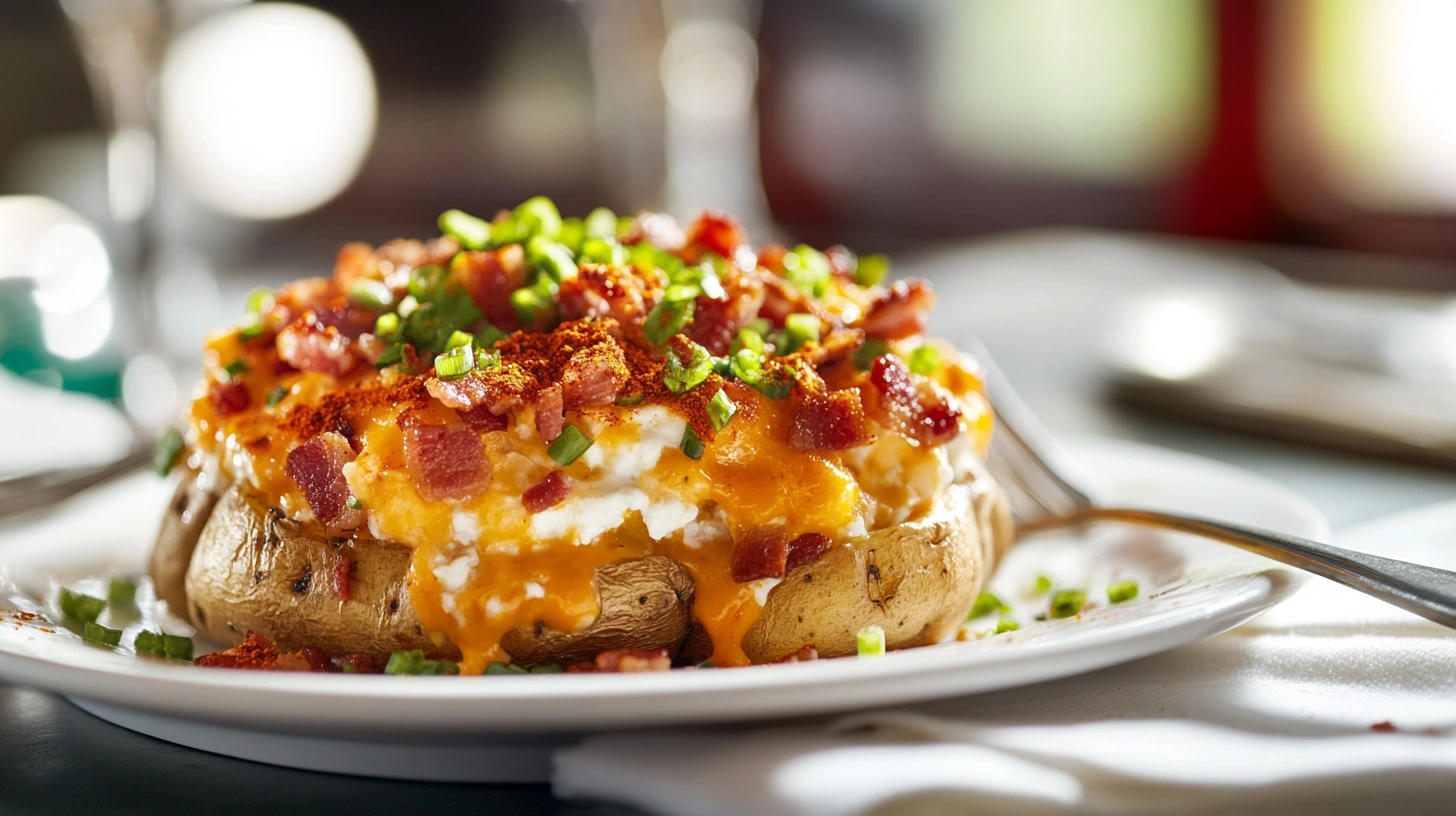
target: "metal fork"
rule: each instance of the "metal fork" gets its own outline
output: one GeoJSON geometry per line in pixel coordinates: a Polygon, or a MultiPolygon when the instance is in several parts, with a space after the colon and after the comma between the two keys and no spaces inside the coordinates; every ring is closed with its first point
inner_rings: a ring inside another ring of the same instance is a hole
{"type": "Polygon", "coordinates": [[[1046,430],[1021,400],[982,345],[973,342],[973,350],[985,369],[987,392],[998,422],[990,447],[987,467],[1009,495],[1018,538],[1054,529],[1076,527],[1099,522],[1113,522],[1166,529],[1220,541],[1312,573],[1360,591],[1445,626],[1456,628],[1456,573],[1444,570],[1349,550],[1300,537],[1218,520],[1140,509],[1099,506],[1068,478],[1046,430]]]}

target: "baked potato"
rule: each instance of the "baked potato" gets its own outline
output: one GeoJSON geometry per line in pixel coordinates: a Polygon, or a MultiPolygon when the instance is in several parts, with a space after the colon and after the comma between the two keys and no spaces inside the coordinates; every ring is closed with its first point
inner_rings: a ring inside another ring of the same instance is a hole
{"type": "Polygon", "coordinates": [[[926,645],[953,637],[1012,536],[1005,497],[980,466],[992,426],[976,364],[952,347],[920,336],[934,296],[922,281],[882,285],[883,260],[858,260],[844,248],[750,251],[732,220],[709,213],[683,229],[661,214],[563,221],[548,200],[534,199],[489,224],[454,211],[443,216],[441,239],[343,248],[333,275],[253,295],[243,324],[208,341],[205,379],[190,414],[186,465],[150,562],[158,595],[212,639],[235,645],[255,631],[285,649],[368,656],[377,664],[412,650],[476,674],[492,664],[616,667],[616,652],[660,655],[630,665],[768,663],[812,652],[824,657],[854,654],[859,630],[878,625],[889,649],[926,645]]]}

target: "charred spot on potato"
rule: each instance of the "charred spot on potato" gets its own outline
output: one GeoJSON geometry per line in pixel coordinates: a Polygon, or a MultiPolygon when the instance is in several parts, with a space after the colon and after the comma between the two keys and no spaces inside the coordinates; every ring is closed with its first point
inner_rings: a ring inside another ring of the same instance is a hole
{"type": "Polygon", "coordinates": [[[193,604],[193,618],[201,625],[206,626],[206,616],[200,606],[193,604]]]}
{"type": "Polygon", "coordinates": [[[647,604],[649,598],[646,594],[639,597],[638,602],[643,605],[647,604]]]}
{"type": "Polygon", "coordinates": [[[175,494],[172,512],[180,517],[186,513],[190,503],[189,499],[189,495],[186,490],[182,490],[175,494]]]}
{"type": "Polygon", "coordinates": [[[309,591],[312,580],[312,564],[306,564],[302,575],[292,583],[292,591],[298,594],[305,594],[309,591]]]}
{"type": "Polygon", "coordinates": [[[390,599],[388,606],[391,613],[397,612],[399,610],[400,602],[398,598],[390,599]]]}
{"type": "Polygon", "coordinates": [[[261,583],[266,577],[266,572],[260,570],[254,572],[253,579],[255,584],[261,583]]]}

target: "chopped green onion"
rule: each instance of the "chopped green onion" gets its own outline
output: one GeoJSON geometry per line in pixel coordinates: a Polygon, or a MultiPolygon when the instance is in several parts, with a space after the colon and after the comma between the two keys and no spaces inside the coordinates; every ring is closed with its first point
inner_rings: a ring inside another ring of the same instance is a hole
{"type": "Polygon", "coordinates": [[[978,595],[966,620],[978,618],[994,613],[1008,614],[1011,610],[999,597],[988,591],[982,591],[978,595]]]}
{"type": "Polygon", "coordinates": [[[737,333],[730,346],[730,355],[735,354],[741,349],[749,349],[760,354],[764,353],[764,340],[762,335],[750,328],[743,328],[737,333]]]}
{"type": "Polygon", "coordinates": [[[1137,596],[1139,592],[1139,586],[1137,581],[1123,581],[1109,585],[1106,591],[1110,602],[1116,604],[1131,600],[1137,596]]]}
{"type": "Polygon", "coordinates": [[[484,672],[485,675],[501,675],[528,674],[527,670],[519,666],[502,662],[493,662],[488,664],[484,672]]]}
{"type": "Polygon", "coordinates": [[[474,369],[475,358],[468,346],[455,349],[435,357],[435,373],[438,378],[445,379],[463,376],[474,369]]]}
{"type": "Polygon", "coordinates": [[[521,242],[530,237],[517,222],[513,217],[508,217],[491,223],[491,246],[500,247],[521,242]]]}
{"type": "Polygon", "coordinates": [[[546,316],[551,311],[551,304],[536,291],[528,287],[523,287],[512,292],[510,297],[511,303],[520,321],[525,324],[534,323],[546,316]]]}
{"type": "Polygon", "coordinates": [[[162,658],[166,656],[163,635],[147,630],[141,630],[134,639],[134,648],[137,654],[162,658]]]}
{"type": "Polygon", "coordinates": [[[490,242],[492,232],[490,223],[457,209],[450,209],[439,216],[438,225],[442,232],[456,239],[464,249],[479,251],[486,249],[490,242]]]}
{"type": "Polygon", "coordinates": [[[1038,595],[1043,595],[1050,592],[1053,585],[1050,577],[1043,574],[1037,574],[1033,587],[1033,594],[1038,595]]]}
{"type": "Polygon", "coordinates": [[[1058,592],[1053,596],[1048,614],[1053,618],[1067,618],[1078,614],[1082,609],[1086,600],[1086,592],[1079,590],[1063,590],[1058,592]]]}
{"type": "Polygon", "coordinates": [[[615,401],[615,405],[627,407],[634,406],[642,403],[645,399],[645,394],[639,393],[620,396],[615,401]]]}
{"type": "Polygon", "coordinates": [[[773,330],[773,323],[766,318],[761,317],[751,320],[746,327],[757,333],[761,336],[765,336],[773,330]]]}
{"type": "Polygon", "coordinates": [[[726,390],[721,389],[708,401],[707,412],[714,429],[720,431],[724,429],[737,411],[738,407],[727,394],[726,390]]]}
{"type": "Polygon", "coordinates": [[[876,624],[862,628],[856,634],[857,648],[858,657],[870,657],[881,656],[886,653],[886,643],[884,629],[876,624]]]}
{"type": "Polygon", "coordinates": [[[889,269],[889,262],[887,256],[880,254],[859,257],[855,273],[856,283],[866,287],[881,283],[886,279],[889,269]]]}
{"type": "Polygon", "coordinates": [[[152,463],[153,470],[163,477],[168,476],[178,462],[185,445],[181,432],[174,428],[169,426],[159,438],[154,448],[152,463]]]}
{"type": "Polygon", "coordinates": [[[667,276],[669,283],[696,283],[702,271],[688,272],[683,261],[679,258],[646,241],[642,241],[625,250],[628,263],[645,271],[659,271],[667,276]]]}
{"type": "Polygon", "coordinates": [[[282,387],[277,387],[270,392],[266,399],[266,404],[268,408],[276,407],[280,401],[287,396],[288,390],[282,387]]]}
{"type": "Polygon", "coordinates": [[[261,318],[257,315],[249,315],[242,326],[237,330],[237,336],[240,342],[247,342],[261,335],[264,331],[266,327],[261,318]]]}
{"type": "Polygon", "coordinates": [[[193,658],[194,647],[192,639],[188,637],[162,634],[161,637],[164,656],[168,659],[186,661],[190,662],[193,658]]]}
{"type": "Polygon", "coordinates": [[[422,650],[393,651],[384,670],[386,675],[457,675],[459,671],[458,665],[452,661],[426,659],[422,650]]]}
{"type": "Polygon", "coordinates": [[[236,359],[229,363],[224,367],[224,371],[228,376],[229,381],[235,379],[241,375],[250,371],[250,367],[243,359],[236,359]]]}
{"type": "Polygon", "coordinates": [[[96,621],[106,606],[106,602],[98,598],[62,589],[60,596],[60,606],[64,616],[77,622],[84,623],[96,621]]]}
{"type": "Polygon", "coordinates": [[[557,234],[556,241],[568,250],[574,258],[579,253],[582,241],[586,238],[584,222],[580,219],[574,218],[568,218],[563,220],[561,231],[557,234]]]}
{"type": "Polygon", "coordinates": [[[561,433],[548,447],[548,455],[558,464],[564,467],[573,463],[593,445],[593,440],[585,436],[575,425],[568,423],[563,428],[561,433]]]}
{"type": "Polygon", "coordinates": [[[137,611],[136,597],[137,587],[136,582],[124,579],[113,579],[108,583],[107,604],[113,611],[132,612],[137,611]]]}
{"type": "Polygon", "coordinates": [[[801,245],[785,255],[784,260],[785,276],[791,284],[807,294],[817,297],[822,297],[827,289],[828,283],[832,274],[832,267],[827,257],[817,250],[805,245],[801,245]]]}
{"type": "Polygon", "coordinates": [[[536,196],[519,205],[513,212],[514,219],[524,234],[517,237],[540,236],[553,240],[559,234],[562,224],[562,219],[556,206],[548,197],[536,196]]]}
{"type": "Polygon", "coordinates": [[[492,348],[501,340],[509,335],[493,325],[487,323],[481,330],[476,333],[476,344],[477,348],[486,349],[492,348]]]}
{"type": "Polygon", "coordinates": [[[695,283],[689,283],[685,284],[673,284],[667,287],[663,296],[663,301],[688,301],[695,300],[702,292],[701,286],[695,283]]]}
{"type": "Polygon", "coordinates": [[[910,352],[908,362],[910,370],[914,373],[925,376],[932,376],[940,366],[940,350],[930,345],[921,345],[910,352]]]}
{"type": "Polygon", "coordinates": [[[1003,619],[998,621],[994,634],[1002,634],[1007,632],[1016,631],[1020,629],[1019,623],[1013,620],[1003,619]]]}
{"type": "Polygon", "coordinates": [[[727,357],[719,357],[715,356],[711,358],[712,360],[712,368],[713,372],[726,379],[733,377],[731,359],[727,357]]]}
{"type": "Polygon", "coordinates": [[[245,301],[245,311],[251,314],[259,314],[271,311],[275,303],[275,298],[273,290],[263,287],[259,287],[251,291],[245,301]]]}
{"type": "Polygon", "coordinates": [[[361,501],[355,496],[351,494],[347,498],[345,502],[346,506],[350,509],[357,510],[362,509],[363,506],[361,501]]]}
{"type": "Polygon", "coordinates": [[[788,346],[783,353],[791,353],[801,348],[809,342],[817,343],[820,338],[820,320],[813,315],[800,313],[787,316],[785,320],[785,329],[788,339],[788,346]]]}
{"type": "Polygon", "coordinates": [[[407,286],[408,294],[420,302],[428,301],[434,298],[440,288],[448,277],[447,271],[440,266],[431,264],[417,268],[412,273],[407,286]]]}
{"type": "Polygon", "coordinates": [[[349,294],[351,299],[367,307],[380,309],[387,308],[393,303],[393,293],[383,282],[371,279],[364,279],[357,282],[351,289],[349,294]]]}
{"type": "Polygon", "coordinates": [[[579,255],[582,259],[600,264],[621,265],[627,262],[627,251],[613,239],[587,237],[582,243],[579,255]]]}
{"type": "Polygon", "coordinates": [[[386,313],[379,316],[376,322],[374,335],[382,339],[391,339],[400,330],[400,316],[394,313],[386,313]]]}
{"type": "Polygon", "coordinates": [[[668,348],[664,368],[664,382],[671,392],[677,394],[685,393],[702,384],[713,371],[712,357],[705,348],[691,341],[687,341],[689,358],[684,361],[678,348],[668,348]]]}
{"type": "Polygon", "coordinates": [[[408,295],[402,299],[397,310],[400,318],[408,318],[421,306],[420,302],[412,295],[408,295]]]}
{"type": "Polygon", "coordinates": [[[689,424],[685,429],[680,445],[681,450],[691,459],[696,460],[701,458],[705,450],[705,445],[697,434],[689,424]]]}
{"type": "Polygon", "coordinates": [[[561,673],[565,671],[562,666],[555,664],[544,664],[531,667],[528,673],[535,674],[546,674],[561,673]]]}
{"type": "Polygon", "coordinates": [[[393,364],[400,363],[403,359],[403,344],[397,343],[389,344],[376,360],[374,365],[378,369],[383,369],[393,364]]]}
{"type": "Polygon", "coordinates": [[[643,326],[644,333],[648,340],[656,345],[664,345],[670,338],[679,333],[692,320],[695,309],[695,301],[691,299],[681,300],[664,299],[651,309],[645,319],[643,326]]]}
{"type": "Polygon", "coordinates": [[[609,209],[600,207],[591,211],[587,216],[584,222],[585,235],[589,238],[614,239],[617,235],[617,216],[609,209]]]}
{"type": "Polygon", "coordinates": [[[792,383],[780,376],[770,374],[762,369],[763,359],[762,355],[744,347],[731,357],[733,375],[771,399],[781,399],[790,395],[792,383]]]}
{"type": "Polygon", "coordinates": [[[503,363],[500,352],[476,349],[476,368],[481,370],[501,367],[503,363]]]}
{"type": "Polygon", "coordinates": [[[632,230],[635,220],[632,216],[622,215],[617,218],[616,234],[619,238],[632,230]]]}
{"type": "Polygon", "coordinates": [[[889,352],[888,344],[883,339],[867,339],[860,348],[856,349],[852,356],[852,360],[856,368],[861,371],[868,371],[872,368],[875,361],[889,352]]]}
{"type": "Polygon", "coordinates": [[[561,244],[544,236],[538,235],[531,238],[527,245],[527,255],[531,262],[536,265],[558,282],[577,277],[578,268],[570,250],[561,244]]]}
{"type": "Polygon", "coordinates": [[[452,351],[459,348],[468,348],[472,346],[475,340],[474,335],[467,332],[457,330],[452,332],[444,347],[446,352],[452,351]]]}
{"type": "Polygon", "coordinates": [[[341,673],[350,674],[357,674],[358,670],[353,666],[348,664],[344,664],[339,667],[341,673]]]}
{"type": "Polygon", "coordinates": [[[109,628],[92,621],[87,621],[83,630],[83,640],[89,644],[111,648],[118,646],[122,635],[122,630],[109,628]]]}

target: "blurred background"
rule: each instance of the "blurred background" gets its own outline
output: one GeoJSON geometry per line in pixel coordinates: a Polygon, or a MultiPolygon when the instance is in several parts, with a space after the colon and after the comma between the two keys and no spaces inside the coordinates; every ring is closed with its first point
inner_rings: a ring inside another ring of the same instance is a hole
{"type": "MultiPolygon", "coordinates": [[[[540,193],[571,215],[603,203],[623,212],[662,207],[682,218],[708,205],[736,212],[756,236],[897,253],[903,271],[930,275],[965,308],[939,318],[942,334],[977,333],[1023,368],[1008,312],[975,304],[1026,301],[1015,322],[1040,329],[1044,348],[1098,338],[1097,395],[1242,427],[1446,463],[1456,450],[1448,383],[1456,378],[1456,325],[1443,293],[1456,286],[1456,4],[1439,0],[439,0],[426,4],[367,0],[273,3],[220,0],[4,0],[0,15],[0,384],[27,395],[29,412],[54,422],[56,388],[98,396],[126,409],[82,421],[126,426],[142,437],[176,415],[202,335],[234,319],[250,287],[328,271],[341,242],[433,234],[435,215],[451,206],[486,215],[540,193]],[[1428,414],[1371,423],[1369,416],[1416,400],[1428,414]],[[1286,390],[1282,399],[1229,400],[1229,392],[1286,390]],[[1118,313],[1094,324],[1048,316],[1118,313]],[[1255,368],[1262,383],[1217,378],[1255,368]],[[1420,439],[1391,435],[1425,421],[1420,439]],[[1372,406],[1369,388],[1392,396],[1372,406]]],[[[129,444],[83,446],[92,459],[118,454],[129,444]]]]}

